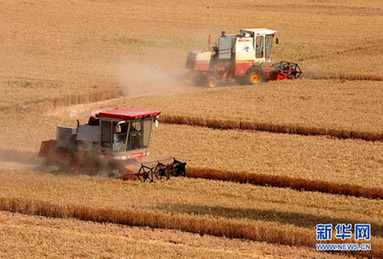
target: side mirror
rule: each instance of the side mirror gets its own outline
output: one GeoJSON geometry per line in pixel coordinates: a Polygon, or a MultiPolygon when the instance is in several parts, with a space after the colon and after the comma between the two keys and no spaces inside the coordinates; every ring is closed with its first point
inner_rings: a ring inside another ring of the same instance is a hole
{"type": "Polygon", "coordinates": [[[276,44],[279,44],[279,38],[276,38],[276,44]]]}
{"type": "Polygon", "coordinates": [[[158,121],[159,117],[157,114],[154,118],[155,123],[155,127],[158,128],[158,121]]]}
{"type": "Polygon", "coordinates": [[[115,133],[121,133],[122,129],[121,128],[121,124],[126,123],[126,121],[122,121],[118,122],[115,128],[115,133]]]}

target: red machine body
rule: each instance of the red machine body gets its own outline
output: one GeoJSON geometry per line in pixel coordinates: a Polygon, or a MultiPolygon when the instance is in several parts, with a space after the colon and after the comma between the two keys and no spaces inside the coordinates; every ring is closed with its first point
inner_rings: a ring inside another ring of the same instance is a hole
{"type": "MultiPolygon", "coordinates": [[[[266,29],[241,29],[237,35],[227,35],[223,30],[222,35],[219,39],[219,45],[212,48],[212,50],[201,50],[189,52],[185,67],[194,71],[199,75],[199,79],[204,81],[208,87],[215,87],[218,82],[225,83],[233,81],[237,81],[244,84],[256,84],[270,80],[286,80],[297,79],[302,72],[298,65],[299,64],[283,61],[271,65],[271,53],[273,41],[277,31],[266,29]]],[[[278,43],[278,38],[275,42],[278,43]]]]}
{"type": "Polygon", "coordinates": [[[166,163],[157,161],[157,165],[153,166],[155,169],[146,170],[148,166],[140,162],[142,158],[149,155],[148,149],[153,122],[157,123],[158,117],[161,111],[132,108],[123,109],[101,112],[89,118],[88,124],[79,125],[79,123],[76,128],[57,126],[57,138],[48,140],[42,142],[39,154],[40,157],[45,157],[48,165],[57,165],[60,170],[68,170],[76,174],[80,169],[90,174],[100,174],[125,179],[154,180],[155,177],[165,177],[169,178],[170,175],[185,175],[185,165],[187,164],[174,159],[170,162],[166,163]]]}

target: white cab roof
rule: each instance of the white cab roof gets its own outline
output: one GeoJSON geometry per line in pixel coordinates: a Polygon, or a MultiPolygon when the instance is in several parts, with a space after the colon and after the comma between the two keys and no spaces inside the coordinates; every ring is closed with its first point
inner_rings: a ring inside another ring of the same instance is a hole
{"type": "Polygon", "coordinates": [[[261,29],[241,29],[240,32],[245,33],[254,33],[255,35],[259,34],[260,35],[275,34],[277,32],[274,30],[267,29],[263,28],[259,28],[261,29]]]}

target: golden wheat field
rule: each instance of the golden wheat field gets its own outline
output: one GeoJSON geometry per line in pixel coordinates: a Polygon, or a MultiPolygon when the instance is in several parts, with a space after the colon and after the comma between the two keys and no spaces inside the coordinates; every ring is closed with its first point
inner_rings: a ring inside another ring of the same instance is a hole
{"type": "Polygon", "coordinates": [[[341,138],[347,137],[371,140],[383,140],[383,124],[380,119],[382,115],[383,105],[381,101],[383,86],[381,81],[365,83],[358,81],[301,80],[297,82],[272,82],[258,88],[238,87],[188,94],[146,100],[142,97],[135,100],[124,100],[120,105],[121,107],[136,106],[140,103],[146,103],[148,107],[160,107],[165,110],[163,119],[172,123],[188,124],[216,128],[243,129],[253,129],[284,133],[295,133],[307,135],[330,135],[341,138]],[[208,108],[204,108],[206,103],[209,103],[208,108]]]}
{"type": "MultiPolygon", "coordinates": [[[[322,254],[303,247],[286,247],[281,245],[238,239],[220,238],[207,235],[203,236],[182,231],[134,227],[124,228],[119,224],[89,222],[72,219],[62,219],[37,216],[28,216],[16,213],[0,212],[1,221],[2,243],[6,243],[9,250],[1,251],[3,256],[19,256],[26,255],[31,257],[38,256],[42,253],[63,257],[111,257],[126,258],[129,253],[133,253],[138,257],[173,257],[175,252],[185,258],[206,257],[210,256],[220,258],[234,257],[247,258],[285,258],[292,254],[313,258],[321,258],[322,254]],[[57,246],[58,241],[61,245],[57,246]],[[83,247],[85,242],[87,246],[83,247]]],[[[341,255],[328,255],[329,258],[345,258],[341,255]]]]}
{"type": "Polygon", "coordinates": [[[5,0],[0,2],[0,164],[0,257],[131,258],[318,258],[383,257],[383,102],[383,44],[383,6],[380,0],[354,1],[339,0],[331,1],[226,1],[172,1],[75,0],[61,1],[5,0]],[[71,176],[64,172],[48,173],[37,156],[42,140],[56,138],[56,125],[75,127],[77,118],[85,124],[89,116],[101,111],[132,107],[162,110],[159,128],[153,129],[149,150],[153,159],[173,157],[187,162],[186,178],[174,178],[153,183],[112,179],[82,175],[71,176]],[[284,60],[298,62],[303,71],[302,78],[292,81],[275,81],[256,86],[239,86],[235,84],[208,89],[195,84],[192,73],[184,69],[187,51],[206,48],[209,33],[214,44],[223,29],[230,34],[242,28],[268,28],[277,30],[280,44],[273,46],[273,62],[284,60]],[[371,251],[335,252],[320,252],[315,249],[317,224],[342,224],[371,224],[371,251]]]}
{"type": "Polygon", "coordinates": [[[378,208],[382,205],[381,201],[353,197],[335,196],[330,199],[329,194],[309,193],[278,188],[262,187],[223,182],[180,178],[155,184],[136,182],[125,183],[119,180],[109,180],[88,177],[58,176],[27,171],[9,171],[1,173],[3,188],[0,197],[0,209],[53,217],[73,218],[96,221],[179,230],[197,233],[238,238],[297,246],[309,246],[315,243],[309,237],[315,234],[314,228],[317,221],[335,222],[340,221],[356,222],[361,221],[371,223],[374,238],[370,241],[376,249],[369,255],[381,256],[383,230],[381,223],[382,210],[378,208]],[[354,210],[350,209],[350,203],[354,206],[354,210]]]}

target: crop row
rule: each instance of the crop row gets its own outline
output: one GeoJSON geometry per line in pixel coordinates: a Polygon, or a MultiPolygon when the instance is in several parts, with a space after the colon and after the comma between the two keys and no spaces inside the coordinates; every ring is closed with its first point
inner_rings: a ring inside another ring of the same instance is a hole
{"type": "MultiPolygon", "coordinates": [[[[198,178],[214,180],[229,181],[240,183],[247,183],[256,185],[277,187],[284,188],[290,188],[298,190],[312,191],[316,191],[325,193],[347,195],[375,199],[383,199],[383,188],[371,188],[353,184],[343,184],[320,180],[314,180],[288,176],[284,175],[270,175],[253,172],[239,171],[231,171],[219,169],[187,166],[186,176],[190,178],[198,178]]],[[[0,161],[11,162],[35,164],[38,168],[43,169],[42,164],[45,161],[40,161],[40,163],[36,163],[36,154],[31,152],[24,152],[4,149],[0,149],[0,161]]]]}
{"type": "Polygon", "coordinates": [[[150,211],[130,209],[118,210],[120,209],[101,209],[93,207],[81,206],[70,204],[60,205],[48,202],[18,199],[17,198],[11,199],[4,197],[0,197],[0,208],[7,211],[16,212],[33,215],[62,218],[73,218],[98,222],[105,222],[123,224],[133,226],[146,226],[155,228],[174,229],[195,233],[234,238],[244,238],[254,240],[298,246],[313,246],[314,242],[310,241],[310,234],[302,230],[289,231],[289,233],[278,227],[272,227],[261,224],[248,224],[239,222],[235,220],[223,220],[206,217],[186,215],[172,215],[172,213],[162,213],[150,211]]]}
{"type": "MultiPolygon", "coordinates": [[[[277,134],[272,134],[265,132],[253,132],[233,130],[216,130],[204,127],[194,127],[183,125],[172,125],[160,123],[159,127],[153,129],[149,150],[151,154],[147,159],[152,160],[173,157],[188,163],[188,167],[204,169],[212,169],[224,172],[245,172],[257,175],[280,176],[287,179],[294,178],[317,182],[324,182],[335,184],[357,186],[369,189],[382,188],[383,184],[383,161],[381,155],[383,148],[382,142],[371,142],[330,139],[322,137],[303,137],[295,135],[277,134]]],[[[54,138],[56,134],[56,125],[69,126],[75,126],[75,119],[68,117],[60,117],[45,115],[40,115],[40,119],[36,121],[34,116],[10,116],[6,116],[0,129],[4,134],[0,136],[1,144],[0,157],[14,161],[21,161],[31,162],[34,153],[36,158],[42,140],[54,138]],[[9,124],[17,125],[21,119],[28,126],[28,131],[16,131],[8,127],[9,124]],[[23,145],[20,145],[19,139],[23,139],[23,145]]],[[[81,107],[74,107],[72,112],[81,111],[81,107]]],[[[83,123],[88,118],[80,118],[83,123]]],[[[64,110],[62,114],[71,114],[64,110]]],[[[92,112],[98,109],[93,108],[92,112]]]]}
{"type": "MultiPolygon", "coordinates": [[[[270,243],[252,241],[244,239],[233,239],[217,237],[209,235],[202,235],[174,230],[155,229],[151,228],[123,226],[119,224],[103,223],[76,220],[72,218],[59,218],[45,217],[0,211],[0,242],[2,246],[0,257],[10,256],[15,257],[21,255],[25,257],[38,257],[42,254],[53,254],[68,257],[95,257],[99,256],[115,258],[124,258],[127,254],[131,256],[162,257],[170,258],[175,256],[185,258],[205,257],[224,258],[230,257],[253,258],[257,256],[274,255],[280,257],[289,257],[299,255],[322,257],[324,252],[317,251],[313,248],[284,246],[270,243]],[[60,242],[60,246],[55,245],[60,242]]],[[[334,257],[339,259],[339,255],[334,257]]]]}
{"type": "Polygon", "coordinates": [[[18,104],[14,104],[15,102],[11,100],[12,105],[0,107],[1,109],[6,110],[19,112],[23,112],[30,111],[40,113],[45,112],[49,109],[58,107],[67,106],[97,102],[114,98],[121,96],[121,89],[110,89],[106,90],[102,89],[103,90],[91,91],[84,93],[79,93],[71,94],[73,93],[63,94],[57,94],[48,96],[44,96],[42,99],[36,98],[38,100],[26,100],[21,104],[18,99],[18,104]]]}
{"type": "MultiPolygon", "coordinates": [[[[316,191],[325,193],[347,195],[375,199],[383,199],[383,188],[378,188],[364,187],[359,185],[342,183],[343,184],[315,179],[308,179],[283,175],[271,175],[254,172],[240,171],[232,171],[220,169],[188,166],[187,169],[186,176],[190,178],[198,178],[214,180],[229,181],[240,183],[247,183],[256,185],[277,187],[284,188],[290,188],[298,190],[311,191],[316,191]]],[[[0,161],[22,163],[34,164],[36,168],[44,169],[43,165],[44,161],[36,161],[36,153],[32,152],[0,149],[0,161]]]]}
{"type": "Polygon", "coordinates": [[[228,254],[239,256],[247,258],[253,258],[242,251],[218,251],[213,248],[187,245],[188,240],[182,240],[182,236],[188,238],[195,236],[188,232],[180,237],[173,235],[171,240],[161,240],[158,236],[163,236],[164,230],[157,231],[152,229],[148,230],[128,227],[125,228],[120,225],[108,224],[98,224],[94,222],[75,221],[72,218],[68,219],[48,218],[23,215],[15,213],[6,213],[11,216],[7,218],[1,217],[7,212],[1,212],[0,219],[0,239],[1,245],[0,258],[38,258],[42,257],[79,258],[127,258],[126,255],[137,257],[158,257],[171,258],[176,255],[185,258],[193,258],[200,256],[227,258],[228,254]],[[144,237],[138,237],[133,234],[140,234],[140,230],[147,235],[144,237]],[[157,238],[150,238],[151,234],[157,238]]]}
{"type": "MultiPolygon", "coordinates": [[[[160,123],[159,127],[153,129],[149,150],[151,154],[148,159],[175,157],[188,163],[188,167],[207,169],[229,172],[245,172],[257,175],[280,176],[287,179],[294,178],[317,182],[324,182],[334,184],[358,186],[369,189],[382,188],[383,184],[383,161],[381,155],[383,151],[383,146],[381,142],[371,142],[330,139],[322,137],[311,137],[281,134],[272,134],[265,132],[254,132],[234,130],[215,130],[211,128],[160,123]]],[[[69,126],[75,126],[75,118],[79,118],[83,124],[88,118],[77,117],[76,113],[80,113],[84,110],[80,107],[74,107],[69,111],[63,110],[61,116],[39,115],[39,120],[35,120],[36,116],[10,115],[5,115],[0,128],[3,133],[0,137],[0,158],[10,159],[15,162],[22,161],[30,162],[38,151],[42,140],[56,137],[56,125],[69,126]],[[6,125],[19,125],[21,120],[26,125],[33,125],[33,127],[27,127],[28,131],[14,130],[6,125]],[[19,141],[23,139],[23,146],[19,141]],[[70,117],[71,113],[76,115],[70,117]]],[[[91,114],[99,110],[93,106],[87,113],[91,114]]]]}
{"type": "Polygon", "coordinates": [[[383,189],[379,188],[367,188],[355,185],[347,184],[339,184],[326,181],[304,179],[285,176],[271,175],[260,174],[244,172],[237,172],[223,171],[205,168],[193,168],[187,167],[187,177],[194,178],[212,179],[214,180],[231,181],[239,183],[248,183],[257,185],[287,188],[304,191],[315,191],[332,194],[348,195],[357,197],[361,197],[375,199],[383,199],[383,189]]]}
{"type": "Polygon", "coordinates": [[[298,182],[305,182],[306,188],[310,189],[328,191],[336,193],[346,191],[346,193],[371,197],[378,197],[383,185],[382,180],[383,161],[380,155],[383,150],[383,145],[379,143],[373,143],[361,141],[349,141],[315,137],[306,137],[277,134],[231,130],[215,130],[207,128],[178,125],[162,125],[153,131],[150,148],[152,156],[175,157],[188,163],[188,167],[202,169],[199,173],[206,172],[232,172],[235,176],[231,176],[226,179],[238,179],[243,177],[243,172],[246,172],[245,176],[253,179],[266,178],[278,185],[282,182],[290,182],[290,187],[294,186],[293,182],[299,186],[298,182]],[[370,190],[363,194],[361,190],[370,190]]]}
{"type": "Polygon", "coordinates": [[[164,123],[197,126],[206,127],[214,129],[233,129],[244,130],[265,131],[275,133],[280,133],[291,134],[320,136],[324,135],[341,139],[360,139],[368,141],[383,141],[383,133],[367,132],[337,129],[331,129],[312,127],[294,125],[290,125],[256,122],[245,122],[233,120],[219,120],[182,116],[174,116],[168,115],[161,118],[164,123]]]}
{"type": "Polygon", "coordinates": [[[216,181],[181,178],[156,183],[124,182],[117,180],[83,176],[65,176],[44,174],[28,171],[1,171],[0,177],[3,187],[0,191],[0,206],[1,210],[53,217],[70,218],[100,222],[108,222],[138,226],[147,226],[155,228],[174,229],[196,233],[246,239],[298,246],[315,247],[315,225],[321,223],[370,223],[373,237],[371,255],[380,255],[383,235],[381,201],[353,197],[339,196],[310,192],[301,192],[293,190],[216,181]]]}
{"type": "Polygon", "coordinates": [[[383,107],[381,102],[382,94],[382,86],[380,82],[369,81],[313,80],[298,80],[291,82],[269,82],[260,86],[254,87],[249,86],[224,88],[161,97],[143,97],[124,99],[119,102],[119,107],[140,107],[163,110],[161,119],[169,123],[176,123],[211,127],[213,128],[258,130],[282,133],[309,135],[327,135],[343,139],[348,138],[362,139],[375,141],[383,139],[383,135],[381,119],[383,107]]]}

